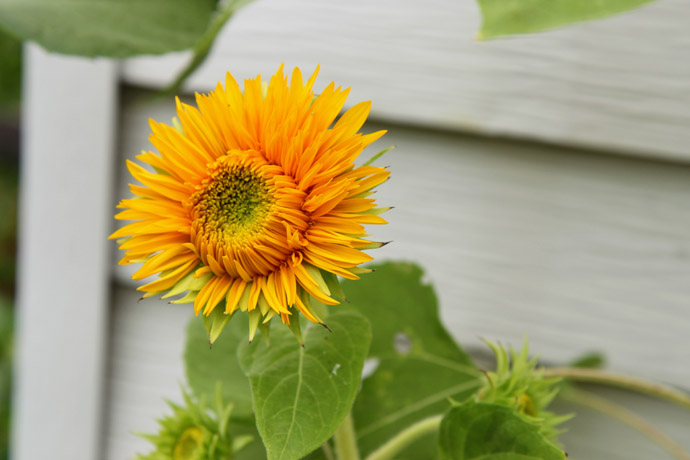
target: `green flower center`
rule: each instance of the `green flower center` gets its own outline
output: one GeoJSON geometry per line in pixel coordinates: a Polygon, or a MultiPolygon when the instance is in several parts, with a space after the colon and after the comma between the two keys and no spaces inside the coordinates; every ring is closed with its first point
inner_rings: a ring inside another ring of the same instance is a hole
{"type": "Polygon", "coordinates": [[[194,220],[200,230],[209,237],[218,241],[235,241],[256,234],[261,230],[273,203],[269,183],[262,177],[258,168],[239,163],[233,164],[223,162],[217,164],[209,179],[205,181],[204,188],[192,196],[194,220]]]}
{"type": "Polygon", "coordinates": [[[173,452],[173,460],[194,460],[198,458],[198,455],[201,451],[203,447],[203,433],[198,427],[191,427],[186,429],[178,439],[173,452]]]}

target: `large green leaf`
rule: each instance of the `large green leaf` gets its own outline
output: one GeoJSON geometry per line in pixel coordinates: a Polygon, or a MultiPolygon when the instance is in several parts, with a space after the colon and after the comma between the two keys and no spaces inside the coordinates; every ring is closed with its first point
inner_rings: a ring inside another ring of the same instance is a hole
{"type": "Polygon", "coordinates": [[[238,353],[243,370],[250,377],[257,427],[264,442],[269,460],[288,460],[302,458],[329,439],[350,410],[359,387],[363,365],[371,340],[371,329],[367,320],[355,312],[342,312],[329,315],[328,322],[331,332],[318,325],[310,324],[304,332],[305,347],[301,347],[289,329],[285,327],[272,328],[269,347],[264,342],[241,345],[238,353]]]}
{"type": "Polygon", "coordinates": [[[252,419],[252,411],[251,394],[248,380],[240,368],[237,357],[237,349],[240,343],[247,341],[248,320],[246,314],[240,313],[234,316],[215,343],[210,348],[208,335],[201,318],[192,318],[187,329],[187,339],[184,358],[188,383],[195,395],[207,394],[207,399],[213,398],[217,382],[222,381],[223,400],[235,403],[233,411],[233,419],[252,419]]]}
{"type": "Polygon", "coordinates": [[[504,35],[535,32],[550,29],[570,23],[600,18],[638,7],[653,0],[478,0],[483,18],[479,39],[486,39],[504,35]]]}
{"type": "Polygon", "coordinates": [[[538,425],[527,420],[512,408],[496,404],[468,401],[450,409],[442,419],[439,436],[439,446],[443,460],[563,460],[567,457],[564,452],[556,447],[541,434],[538,425]]]}
{"type": "Polygon", "coordinates": [[[217,0],[86,0],[82,1],[66,0],[0,0],[0,26],[21,38],[35,41],[48,50],[61,53],[95,56],[125,57],[140,54],[156,54],[193,47],[206,30],[216,9],[217,0]]]}
{"type": "MultiPolygon", "coordinates": [[[[480,386],[481,376],[469,358],[458,346],[440,322],[438,315],[437,299],[431,286],[422,282],[423,271],[417,266],[409,263],[386,263],[369,266],[377,271],[363,276],[360,280],[343,282],[343,289],[350,303],[341,308],[361,312],[371,321],[373,332],[373,339],[369,357],[378,362],[377,370],[363,382],[362,390],[353,409],[354,419],[360,448],[363,454],[368,454],[404,428],[426,417],[445,412],[449,405],[449,397],[461,402],[480,386]]],[[[436,435],[432,434],[411,446],[400,458],[433,458],[436,454],[436,435]]]]}

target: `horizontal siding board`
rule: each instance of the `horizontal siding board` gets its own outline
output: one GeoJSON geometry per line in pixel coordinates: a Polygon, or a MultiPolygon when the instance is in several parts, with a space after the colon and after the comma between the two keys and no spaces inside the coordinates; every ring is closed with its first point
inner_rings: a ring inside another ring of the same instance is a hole
{"type": "MultiPolygon", "coordinates": [[[[373,117],[385,120],[455,130],[519,137],[630,154],[687,160],[690,133],[690,35],[686,29],[690,6],[686,0],[661,0],[643,8],[610,18],[546,33],[478,43],[473,38],[480,24],[477,3],[440,0],[421,2],[388,0],[341,2],[318,0],[262,0],[243,9],[222,33],[206,64],[188,80],[187,89],[207,91],[230,70],[241,78],[272,74],[281,62],[309,71],[321,62],[320,88],[332,80],[353,88],[351,101],[373,100],[373,117]]],[[[132,84],[157,87],[167,84],[188,58],[185,53],[132,59],[123,65],[123,79],[132,84]]]]}

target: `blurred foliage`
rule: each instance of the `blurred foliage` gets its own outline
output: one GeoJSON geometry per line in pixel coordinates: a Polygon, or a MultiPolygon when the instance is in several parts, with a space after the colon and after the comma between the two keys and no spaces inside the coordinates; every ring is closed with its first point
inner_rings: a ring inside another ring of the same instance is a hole
{"type": "Polygon", "coordinates": [[[482,27],[476,38],[482,40],[507,35],[529,33],[551,29],[572,23],[602,18],[641,6],[654,0],[510,0],[478,0],[482,15],[482,27]]]}
{"type": "MultiPolygon", "coordinates": [[[[70,0],[23,0],[19,2],[12,0],[0,0],[0,27],[18,39],[33,41],[50,52],[91,57],[104,57],[123,58],[142,55],[161,54],[174,51],[191,50],[193,57],[165,92],[177,92],[186,78],[200,66],[208,55],[217,35],[234,13],[253,0],[92,0],[85,2],[74,2],[70,0]]],[[[19,62],[18,58],[7,63],[19,62]]],[[[10,78],[16,74],[8,72],[10,78]]],[[[10,92],[13,85],[7,85],[10,92]]]]}
{"type": "Polygon", "coordinates": [[[13,297],[15,272],[18,174],[18,122],[21,75],[21,42],[0,30],[0,460],[8,460],[8,451],[10,416],[10,395],[13,346],[13,297]]]}
{"type": "Polygon", "coordinates": [[[142,54],[158,54],[192,47],[203,33],[216,7],[216,0],[93,0],[85,2],[75,2],[68,0],[30,0],[14,1],[0,0],[0,26],[18,38],[35,41],[47,50],[59,53],[92,56],[125,57],[142,54]]]}
{"type": "Polygon", "coordinates": [[[10,417],[10,396],[13,341],[13,313],[12,302],[15,271],[16,221],[17,179],[17,164],[1,157],[0,166],[0,460],[6,460],[8,456],[8,444],[10,417]]]}
{"type": "Polygon", "coordinates": [[[0,295],[11,298],[13,290],[15,271],[16,235],[17,205],[17,191],[18,183],[16,163],[10,159],[0,158],[0,295]]]}
{"type": "Polygon", "coordinates": [[[15,118],[18,111],[20,95],[21,67],[21,42],[8,34],[0,30],[0,121],[4,118],[15,118]]]}
{"type": "Polygon", "coordinates": [[[6,460],[8,456],[9,430],[10,420],[10,390],[12,377],[11,374],[13,339],[12,329],[13,319],[12,305],[10,299],[4,296],[0,296],[0,460],[6,460]]]}

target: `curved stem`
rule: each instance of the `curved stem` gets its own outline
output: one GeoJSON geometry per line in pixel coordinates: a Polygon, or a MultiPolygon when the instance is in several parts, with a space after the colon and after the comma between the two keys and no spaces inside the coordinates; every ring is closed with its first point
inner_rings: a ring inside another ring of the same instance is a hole
{"type": "Polygon", "coordinates": [[[621,374],[594,369],[576,368],[546,368],[542,370],[544,377],[558,377],[576,381],[598,383],[622,388],[635,391],[669,401],[685,408],[690,409],[690,395],[684,392],[660,384],[637,378],[621,374]]]}
{"type": "Polygon", "coordinates": [[[179,73],[171,84],[160,92],[161,96],[175,95],[179,92],[183,84],[190,75],[195,72],[198,68],[206,59],[217,36],[223,27],[238,9],[253,0],[228,0],[219,2],[217,9],[211,20],[207,29],[193,48],[193,57],[183,70],[179,73]]]}
{"type": "Polygon", "coordinates": [[[336,457],[337,460],[360,460],[356,439],[352,417],[350,412],[346,417],[335,432],[334,437],[336,457]]]}
{"type": "Polygon", "coordinates": [[[389,440],[383,445],[369,455],[365,460],[390,460],[411,443],[425,435],[438,429],[441,423],[442,415],[437,415],[422,420],[410,426],[399,433],[389,440]]]}
{"type": "Polygon", "coordinates": [[[612,418],[638,431],[654,442],[676,458],[680,460],[690,460],[690,455],[678,444],[670,438],[658,430],[652,425],[629,410],[594,394],[580,390],[571,390],[558,396],[564,400],[584,406],[599,412],[612,418]]]}

